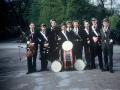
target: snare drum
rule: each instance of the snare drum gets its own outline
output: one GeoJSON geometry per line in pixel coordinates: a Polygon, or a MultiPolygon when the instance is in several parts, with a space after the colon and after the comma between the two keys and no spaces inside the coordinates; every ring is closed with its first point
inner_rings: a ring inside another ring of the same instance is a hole
{"type": "Polygon", "coordinates": [[[57,72],[61,71],[63,65],[62,61],[60,61],[56,60],[52,62],[51,67],[52,71],[57,72]]]}
{"type": "Polygon", "coordinates": [[[76,61],[74,64],[75,69],[79,71],[84,69],[86,65],[85,64],[83,61],[84,60],[79,59],[77,60],[76,61]]]}

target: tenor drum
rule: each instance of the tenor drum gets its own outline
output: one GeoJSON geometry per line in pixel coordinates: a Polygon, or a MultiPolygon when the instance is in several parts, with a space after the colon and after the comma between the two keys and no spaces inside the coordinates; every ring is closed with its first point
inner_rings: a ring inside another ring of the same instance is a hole
{"type": "Polygon", "coordinates": [[[56,60],[52,62],[51,67],[52,71],[57,72],[61,71],[63,65],[62,61],[58,61],[56,60]]]}
{"type": "Polygon", "coordinates": [[[84,60],[79,59],[77,60],[76,61],[74,64],[75,69],[79,71],[84,69],[86,65],[85,64],[83,61],[84,60]]]}

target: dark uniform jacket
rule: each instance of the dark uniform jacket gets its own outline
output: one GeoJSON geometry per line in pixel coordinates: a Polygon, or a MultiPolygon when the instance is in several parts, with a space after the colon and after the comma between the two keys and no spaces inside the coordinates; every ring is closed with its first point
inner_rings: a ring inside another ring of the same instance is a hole
{"type": "Polygon", "coordinates": [[[79,27],[78,29],[78,34],[76,34],[72,29],[71,34],[71,36],[70,37],[72,42],[77,41],[82,41],[82,36],[81,38],[82,35],[82,33],[79,27]]]}
{"type": "Polygon", "coordinates": [[[81,34],[83,42],[83,46],[88,48],[90,45],[86,42],[89,41],[91,42],[91,36],[90,38],[91,29],[90,27],[87,33],[85,30],[85,29],[81,31],[82,35],[81,34]]]}
{"type": "MultiPolygon", "coordinates": [[[[92,39],[93,37],[98,37],[98,41],[96,42],[97,47],[100,47],[101,48],[101,36],[100,36],[100,29],[102,28],[100,26],[97,25],[97,27],[95,28],[96,34],[93,29],[91,30],[90,36],[91,36],[91,45],[93,46],[93,44],[95,44],[94,42],[93,39],[92,39]],[[97,34],[96,33],[97,33],[97,34]]],[[[91,28],[92,28],[92,27],[91,28]]]]}
{"type": "Polygon", "coordinates": [[[26,32],[26,37],[27,41],[30,41],[30,38],[34,44],[35,42],[35,47],[37,51],[38,48],[38,35],[39,31],[38,30],[34,30],[34,34],[33,32],[32,34],[30,30],[26,32]]]}
{"type": "Polygon", "coordinates": [[[107,32],[102,28],[100,31],[101,35],[102,47],[103,50],[106,46],[107,49],[112,49],[113,47],[114,39],[115,33],[113,28],[109,27],[108,26],[107,32]],[[110,42],[110,40],[113,40],[113,42],[110,42]]]}
{"type": "Polygon", "coordinates": [[[53,28],[53,27],[49,28],[47,30],[50,46],[52,51],[53,49],[54,51],[57,47],[58,49],[58,43],[57,45],[58,41],[58,36],[60,32],[60,29],[56,27],[53,28]]]}
{"type": "MultiPolygon", "coordinates": [[[[49,53],[49,49],[47,49],[46,47],[44,47],[44,44],[47,43],[49,44],[49,38],[48,38],[48,35],[47,32],[45,31],[45,36],[46,36],[46,38],[43,36],[42,31],[40,31],[38,37],[39,38],[39,43],[40,43],[40,51],[41,53],[49,53]],[[47,38],[47,39],[46,38],[47,38]]],[[[48,48],[50,48],[49,46],[48,48]]]]}
{"type": "Polygon", "coordinates": [[[59,34],[59,39],[58,37],[59,43],[59,48],[62,49],[62,45],[64,42],[69,40],[69,32],[67,30],[66,33],[67,39],[62,32],[63,32],[62,30],[59,34]]]}

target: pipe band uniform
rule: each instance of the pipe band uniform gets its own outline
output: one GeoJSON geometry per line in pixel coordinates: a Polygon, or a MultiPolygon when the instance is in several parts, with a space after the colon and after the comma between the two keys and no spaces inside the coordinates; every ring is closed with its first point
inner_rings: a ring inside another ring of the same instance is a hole
{"type": "Polygon", "coordinates": [[[100,29],[101,37],[102,45],[102,49],[104,56],[105,69],[106,71],[110,71],[110,73],[114,73],[113,66],[113,45],[115,37],[115,34],[114,29],[109,26],[109,21],[106,17],[104,20],[103,18],[103,26],[101,30],[100,29]],[[109,60],[108,58],[109,56],[109,60]]]}
{"type": "Polygon", "coordinates": [[[53,62],[55,60],[59,59],[59,48],[58,44],[59,40],[58,41],[59,37],[60,29],[55,25],[57,24],[56,20],[51,19],[50,21],[51,27],[49,27],[46,31],[48,35],[50,46],[51,47],[50,50],[51,58],[51,62],[53,62]]]}
{"type": "Polygon", "coordinates": [[[78,20],[74,20],[73,23],[73,28],[71,32],[71,39],[70,37],[72,44],[73,42],[73,60],[75,63],[75,60],[80,59],[82,59],[82,55],[83,45],[83,41],[81,35],[82,37],[81,29],[79,23],[79,21],[78,20]]]}
{"type": "Polygon", "coordinates": [[[48,35],[46,29],[46,23],[45,25],[44,23],[40,25],[41,30],[39,32],[38,39],[39,37],[40,51],[40,55],[41,65],[41,69],[37,72],[45,71],[49,71],[48,67],[47,69],[48,62],[50,59],[50,51],[49,40],[48,35]]]}
{"type": "Polygon", "coordinates": [[[38,31],[36,30],[35,29],[35,24],[34,23],[30,23],[29,26],[30,30],[29,30],[25,33],[27,41],[27,52],[26,57],[27,55],[27,60],[28,72],[25,74],[33,73],[31,72],[36,72],[37,71],[36,68],[36,60],[37,56],[38,44],[38,38],[37,40],[38,35],[38,31]]]}
{"type": "Polygon", "coordinates": [[[84,23],[84,28],[85,29],[81,30],[82,35],[81,36],[83,40],[84,51],[86,63],[86,65],[84,69],[86,70],[90,70],[91,65],[90,62],[90,47],[91,39],[90,35],[91,29],[89,25],[89,22],[85,20],[83,23],[84,23]]]}
{"type": "Polygon", "coordinates": [[[95,69],[96,68],[95,61],[95,57],[98,56],[99,66],[101,71],[103,72],[104,70],[103,64],[102,53],[101,44],[101,40],[100,31],[101,27],[102,26],[98,25],[97,20],[97,18],[92,18],[91,20],[92,24],[91,29],[92,27],[92,32],[90,33],[91,39],[90,47],[91,55],[91,69],[95,69]]]}

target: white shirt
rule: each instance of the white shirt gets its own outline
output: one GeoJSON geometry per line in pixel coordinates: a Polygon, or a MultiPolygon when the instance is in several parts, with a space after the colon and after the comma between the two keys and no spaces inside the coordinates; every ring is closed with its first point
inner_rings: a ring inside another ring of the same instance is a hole
{"type": "Polygon", "coordinates": [[[33,29],[30,29],[31,33],[34,33],[34,28],[33,30],[31,30],[33,29]]]}
{"type": "Polygon", "coordinates": [[[78,28],[74,28],[73,31],[78,34],[78,28]]]}
{"type": "Polygon", "coordinates": [[[109,27],[104,27],[105,32],[107,32],[108,28],[109,27]]]}
{"type": "Polygon", "coordinates": [[[69,33],[72,29],[73,28],[67,28],[67,30],[69,33]]]}
{"type": "Polygon", "coordinates": [[[97,24],[91,26],[95,27],[93,28],[96,29],[97,28],[97,24]]]}

